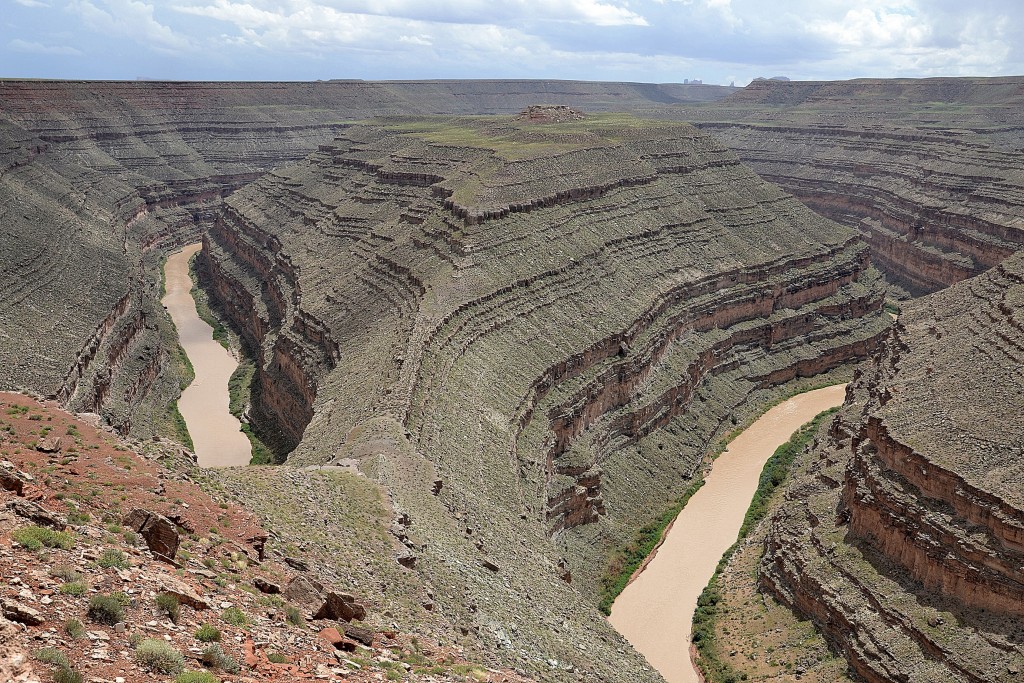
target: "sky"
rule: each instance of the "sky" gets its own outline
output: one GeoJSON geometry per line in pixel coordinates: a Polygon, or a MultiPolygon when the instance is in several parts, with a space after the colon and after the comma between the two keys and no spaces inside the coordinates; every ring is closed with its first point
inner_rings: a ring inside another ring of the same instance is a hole
{"type": "Polygon", "coordinates": [[[828,0],[359,0],[0,0],[0,77],[95,79],[261,80],[484,78],[537,78],[615,81],[672,82],[700,79],[705,83],[745,85],[757,77],[784,76],[795,80],[840,79],[867,77],[992,76],[1024,74],[1024,3],[1019,0],[861,0],[853,3],[828,0]]]}

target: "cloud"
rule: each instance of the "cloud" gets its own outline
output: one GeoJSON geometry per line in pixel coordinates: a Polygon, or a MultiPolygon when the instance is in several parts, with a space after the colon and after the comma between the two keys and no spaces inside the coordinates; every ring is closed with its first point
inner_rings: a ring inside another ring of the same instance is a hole
{"type": "Polygon", "coordinates": [[[79,16],[90,29],[110,35],[128,39],[134,42],[141,42],[165,52],[178,52],[191,50],[193,46],[188,38],[175,32],[172,28],[157,21],[154,15],[155,7],[140,0],[97,0],[103,7],[97,6],[93,0],[72,0],[67,7],[69,11],[79,16]]]}
{"type": "Polygon", "coordinates": [[[47,45],[37,42],[27,41],[20,39],[13,39],[7,43],[7,48],[13,51],[27,53],[45,55],[50,55],[75,56],[83,54],[80,50],[70,46],[65,46],[47,45]]]}
{"type": "MultiPolygon", "coordinates": [[[[566,78],[671,82],[700,78],[706,82],[743,84],[756,76],[783,75],[798,79],[950,75],[996,75],[1024,72],[1024,43],[1014,38],[1024,34],[1024,3],[1014,0],[789,0],[784,3],[759,0],[392,0],[60,0],[14,0],[4,20],[16,31],[3,37],[28,36],[38,45],[8,45],[8,57],[71,43],[88,56],[76,72],[132,77],[141,63],[152,73],[197,78],[566,78]]],[[[46,61],[21,59],[33,71],[46,61]]]]}

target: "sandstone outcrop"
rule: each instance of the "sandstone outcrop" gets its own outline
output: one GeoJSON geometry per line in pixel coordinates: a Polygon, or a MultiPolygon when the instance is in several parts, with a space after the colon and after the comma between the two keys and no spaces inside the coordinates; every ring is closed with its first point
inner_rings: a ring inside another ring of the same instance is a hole
{"type": "Polygon", "coordinates": [[[1020,387],[1024,378],[1024,254],[1018,254],[984,274],[909,304],[878,356],[850,389],[849,401],[820,448],[812,476],[796,481],[772,524],[761,574],[761,586],[815,622],[866,681],[1011,681],[1024,669],[1024,500],[1022,496],[1024,427],[1017,417],[1024,408],[1020,387]]]}
{"type": "Polygon", "coordinates": [[[590,114],[582,121],[536,125],[510,118],[479,119],[397,118],[349,127],[301,164],[269,173],[230,197],[203,244],[205,283],[251,347],[259,350],[257,414],[295,448],[288,462],[302,465],[353,459],[386,488],[403,523],[404,546],[416,552],[415,569],[435,588],[433,606],[467,635],[532,668],[550,660],[604,680],[623,680],[651,675],[631,651],[609,660],[604,639],[613,637],[591,601],[605,549],[622,542],[688,485],[709,440],[733,412],[795,377],[807,377],[865,357],[891,324],[880,312],[882,284],[857,233],[823,219],[749,172],[731,154],[689,125],[590,114]]]}

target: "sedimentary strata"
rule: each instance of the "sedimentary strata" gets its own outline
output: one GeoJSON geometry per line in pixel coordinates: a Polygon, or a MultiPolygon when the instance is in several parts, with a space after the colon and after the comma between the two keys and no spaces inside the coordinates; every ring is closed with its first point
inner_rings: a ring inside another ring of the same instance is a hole
{"type": "Polygon", "coordinates": [[[741,166],[736,157],[688,124],[652,123],[620,116],[589,115],[581,122],[539,123],[506,118],[396,118],[345,128],[338,138],[295,166],[269,173],[229,198],[205,241],[203,270],[220,304],[259,355],[257,412],[294,448],[290,463],[352,462],[387,486],[399,515],[405,555],[435,591],[439,611],[473,641],[491,644],[504,660],[548,670],[573,670],[605,680],[644,679],[652,674],[633,652],[608,649],[617,640],[598,614],[592,596],[606,549],[623,541],[687,486],[709,440],[731,413],[774,386],[864,358],[891,324],[880,312],[882,284],[857,233],[821,218],[741,166]]]}
{"type": "Polygon", "coordinates": [[[0,80],[0,260],[6,268],[0,283],[0,344],[6,361],[0,369],[0,387],[32,389],[77,409],[97,412],[123,432],[149,433],[160,431],[165,407],[178,393],[179,371],[169,353],[174,335],[158,305],[157,265],[162,253],[197,237],[212,222],[224,197],[272,168],[299,160],[332,137],[342,121],[384,114],[450,112],[515,112],[530,104],[566,102],[591,109],[655,107],[720,98],[732,89],[722,87],[554,81],[454,81],[390,82],[338,81],[305,83],[78,82],[0,80]]]}
{"type": "Polygon", "coordinates": [[[992,267],[1024,245],[1024,151],[1020,143],[1021,78],[987,79],[863,80],[844,82],[792,82],[758,81],[719,103],[689,114],[704,129],[735,151],[765,179],[777,183],[822,215],[860,230],[872,248],[872,262],[892,280],[914,295],[932,292],[992,267]]]}
{"type": "Polygon", "coordinates": [[[821,447],[813,474],[795,483],[773,524],[762,565],[761,586],[814,621],[850,661],[854,670],[867,681],[1016,681],[1024,667],[1024,498],[1021,494],[1024,428],[1018,417],[1024,405],[1020,390],[1024,375],[1024,255],[1016,255],[982,275],[908,305],[878,357],[851,389],[848,404],[821,447]]]}

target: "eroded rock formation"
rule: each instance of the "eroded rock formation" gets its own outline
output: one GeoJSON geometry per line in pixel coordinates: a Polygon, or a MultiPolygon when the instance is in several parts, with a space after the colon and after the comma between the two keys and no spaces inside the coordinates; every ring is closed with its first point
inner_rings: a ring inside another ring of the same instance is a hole
{"type": "Polygon", "coordinates": [[[396,118],[350,128],[298,165],[269,173],[231,197],[206,239],[204,269],[219,300],[260,356],[260,413],[296,446],[288,461],[294,465],[357,460],[361,468],[386,485],[403,520],[403,544],[416,554],[415,566],[436,589],[437,608],[458,627],[522,662],[556,661],[604,680],[627,680],[648,671],[632,652],[609,657],[602,640],[612,636],[589,598],[606,549],[624,540],[688,485],[708,440],[734,410],[776,385],[864,358],[891,324],[881,313],[881,279],[867,264],[867,248],[854,232],[821,218],[744,168],[733,155],[689,125],[588,115],[584,121],[538,126],[512,119],[396,118]],[[558,579],[569,564],[574,585],[558,579]]]}
{"type": "Polygon", "coordinates": [[[1020,140],[1022,78],[979,79],[863,80],[844,82],[795,82],[757,81],[722,102],[688,113],[704,129],[728,146],[765,179],[777,183],[822,215],[860,230],[872,247],[872,262],[892,280],[914,295],[932,292],[991,268],[1024,245],[1024,148],[1020,140]]]}
{"type": "Polygon", "coordinates": [[[1024,670],[1024,532],[1024,425],[1019,418],[1024,402],[1020,390],[1024,376],[1024,254],[1016,255],[986,273],[909,305],[878,356],[851,388],[848,404],[820,447],[814,474],[794,484],[773,524],[761,573],[761,586],[814,621],[848,658],[856,672],[868,681],[1012,681],[1024,670]]]}
{"type": "Polygon", "coordinates": [[[340,121],[411,112],[516,112],[531,104],[565,102],[591,108],[630,108],[714,99],[731,91],[723,87],[540,81],[455,81],[271,83],[103,82],[19,81],[0,81],[0,260],[6,269],[0,281],[0,344],[6,361],[0,368],[0,388],[27,388],[55,398],[77,410],[99,413],[122,432],[151,433],[162,429],[167,404],[177,396],[180,370],[169,353],[173,332],[160,309],[155,284],[159,259],[169,248],[194,240],[213,222],[224,197],[272,168],[299,160],[334,136],[340,121]]]}

